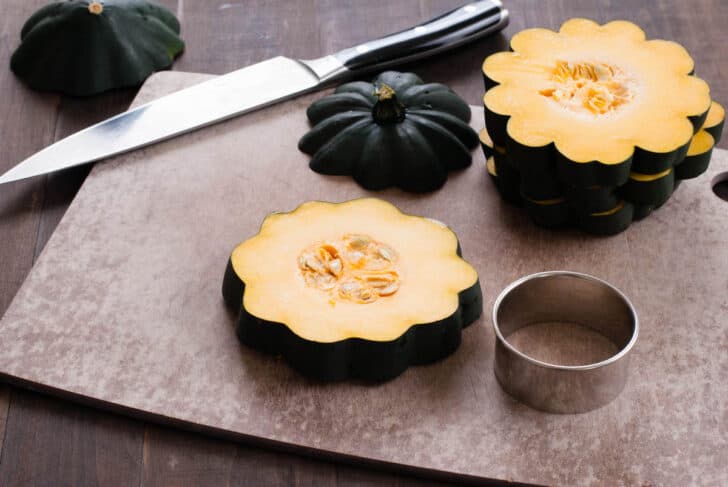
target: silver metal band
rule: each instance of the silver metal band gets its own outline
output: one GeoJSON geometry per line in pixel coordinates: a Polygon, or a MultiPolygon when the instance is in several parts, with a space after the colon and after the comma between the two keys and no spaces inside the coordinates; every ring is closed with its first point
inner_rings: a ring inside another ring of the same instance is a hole
{"type": "Polygon", "coordinates": [[[579,413],[597,408],[613,400],[623,389],[627,378],[629,353],[638,336],[638,318],[633,306],[623,293],[603,280],[585,274],[566,271],[553,271],[529,275],[514,282],[503,291],[495,302],[492,319],[496,337],[495,374],[503,389],[511,395],[534,408],[554,413],[579,413]],[[562,322],[584,325],[610,339],[619,350],[616,354],[598,363],[574,366],[550,364],[533,358],[516,349],[506,338],[516,330],[535,323],[562,322]]]}

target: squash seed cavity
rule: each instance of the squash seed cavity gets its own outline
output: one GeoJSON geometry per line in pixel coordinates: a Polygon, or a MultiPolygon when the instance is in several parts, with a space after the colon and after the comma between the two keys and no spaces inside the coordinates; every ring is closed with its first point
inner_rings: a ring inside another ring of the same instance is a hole
{"type": "Polygon", "coordinates": [[[596,115],[602,115],[610,112],[631,101],[634,95],[632,88],[633,83],[620,68],[603,63],[595,62],[577,62],[557,61],[556,65],[551,74],[552,87],[540,90],[540,94],[551,99],[560,104],[563,108],[578,112],[584,112],[596,115]]]}
{"type": "Polygon", "coordinates": [[[373,303],[382,297],[390,296],[396,293],[400,287],[400,274],[396,267],[398,253],[390,246],[377,241],[366,235],[358,234],[345,234],[338,240],[315,243],[304,249],[298,257],[298,269],[306,285],[328,293],[330,297],[330,302],[345,301],[361,304],[373,303]]]}

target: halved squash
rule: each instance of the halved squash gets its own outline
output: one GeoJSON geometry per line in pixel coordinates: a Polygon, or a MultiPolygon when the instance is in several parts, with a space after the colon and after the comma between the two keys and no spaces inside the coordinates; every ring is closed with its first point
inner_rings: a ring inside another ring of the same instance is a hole
{"type": "Polygon", "coordinates": [[[338,86],[334,93],[312,103],[306,112],[313,128],[299,140],[299,149],[313,156],[308,166],[316,172],[329,175],[351,175],[359,185],[371,191],[396,186],[407,191],[419,192],[432,191],[442,187],[448,176],[448,171],[463,169],[471,164],[471,151],[477,144],[477,135],[468,124],[471,115],[469,105],[447,86],[437,83],[425,83],[416,74],[388,71],[380,74],[370,83],[355,81],[338,86]]]}
{"type": "Polygon", "coordinates": [[[274,213],[265,219],[258,234],[236,247],[232,253],[223,283],[223,294],[227,303],[240,312],[237,334],[242,342],[255,348],[282,355],[293,367],[308,376],[322,380],[340,380],[350,377],[376,381],[391,379],[411,365],[433,362],[453,352],[460,343],[462,329],[482,314],[482,296],[476,271],[460,257],[460,248],[455,234],[445,225],[430,219],[403,214],[393,205],[379,199],[360,199],[342,203],[308,202],[289,213],[274,213]]]}
{"type": "Polygon", "coordinates": [[[684,158],[693,135],[702,126],[711,104],[708,85],[702,80],[692,75],[694,64],[685,49],[676,43],[662,40],[646,40],[644,32],[632,22],[616,21],[601,25],[587,19],[573,19],[564,23],[558,32],[542,29],[529,29],[516,34],[511,41],[512,52],[501,52],[488,57],[482,65],[487,91],[484,97],[486,124],[495,144],[505,146],[510,156],[521,165],[521,173],[532,170],[551,172],[555,167],[563,183],[577,186],[618,186],[627,182],[630,173],[655,174],[671,168],[684,158]]]}
{"type": "Polygon", "coordinates": [[[27,19],[21,31],[21,43],[11,57],[10,66],[15,74],[34,89],[52,91],[77,96],[87,96],[113,89],[141,84],[152,72],[169,67],[184,48],[184,43],[180,37],[180,24],[172,12],[163,6],[144,0],[67,0],[47,3],[27,19]]]}

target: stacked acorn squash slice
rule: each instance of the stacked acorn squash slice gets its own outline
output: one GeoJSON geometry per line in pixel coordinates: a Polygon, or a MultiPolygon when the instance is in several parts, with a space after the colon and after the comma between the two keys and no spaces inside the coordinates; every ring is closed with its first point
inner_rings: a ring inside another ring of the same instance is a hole
{"type": "Polygon", "coordinates": [[[661,40],[646,40],[643,30],[630,22],[617,21],[602,25],[583,19],[572,19],[563,24],[559,32],[542,29],[528,29],[514,36],[511,42],[512,52],[501,52],[488,57],[483,64],[486,93],[484,99],[487,132],[481,133],[481,143],[488,159],[488,171],[505,200],[522,204],[535,223],[551,227],[575,225],[591,233],[610,234],[622,231],[635,219],[643,217],[666,202],[680,181],[698,176],[707,168],[712,148],[720,136],[724,115],[723,107],[711,101],[708,84],[693,75],[693,60],[679,44],[661,40]]]}

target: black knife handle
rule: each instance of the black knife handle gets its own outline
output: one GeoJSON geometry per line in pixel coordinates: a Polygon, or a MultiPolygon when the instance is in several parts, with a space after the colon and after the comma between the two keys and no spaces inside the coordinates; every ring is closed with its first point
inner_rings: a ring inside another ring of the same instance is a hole
{"type": "Polygon", "coordinates": [[[483,0],[470,3],[455,9],[418,26],[343,50],[333,55],[351,72],[358,72],[384,68],[391,65],[410,61],[463,44],[498,31],[508,24],[508,14],[499,0],[483,0]]]}

